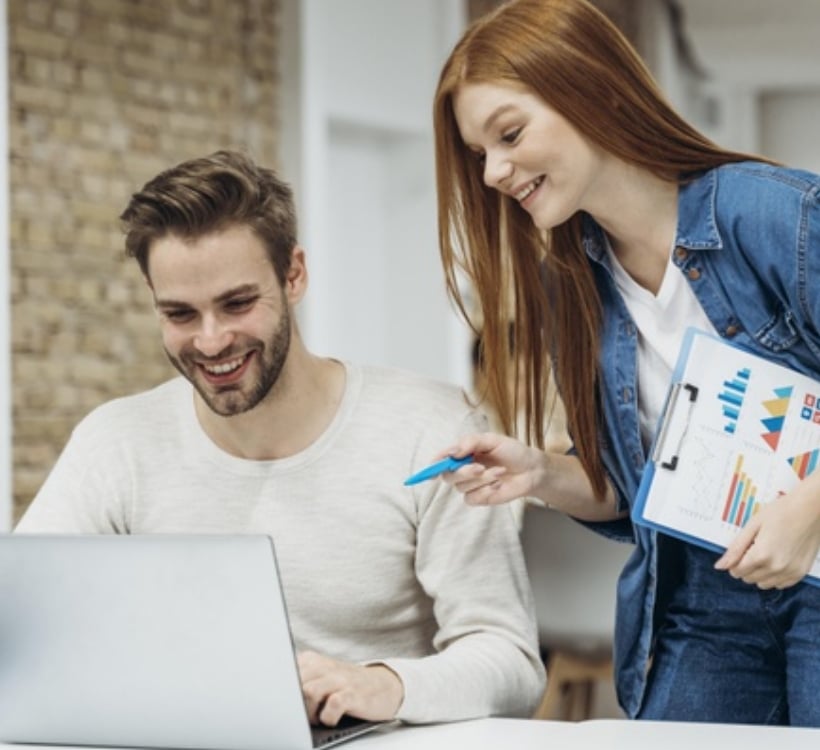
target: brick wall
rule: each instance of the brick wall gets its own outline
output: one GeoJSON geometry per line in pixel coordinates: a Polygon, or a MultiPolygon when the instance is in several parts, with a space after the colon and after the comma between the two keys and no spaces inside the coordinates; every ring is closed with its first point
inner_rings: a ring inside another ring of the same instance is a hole
{"type": "Polygon", "coordinates": [[[150,299],[134,261],[123,258],[123,243],[117,218],[133,192],[157,172],[180,161],[224,147],[246,148],[258,160],[275,166],[277,150],[277,70],[278,0],[8,0],[9,39],[13,440],[13,488],[16,518],[33,497],[63,446],[73,425],[93,407],[115,396],[145,389],[167,378],[172,372],[163,355],[150,299]]]}

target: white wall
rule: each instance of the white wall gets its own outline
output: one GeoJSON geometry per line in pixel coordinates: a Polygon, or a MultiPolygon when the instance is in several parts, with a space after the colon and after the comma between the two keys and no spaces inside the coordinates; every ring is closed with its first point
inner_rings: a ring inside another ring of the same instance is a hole
{"type": "Polygon", "coordinates": [[[708,76],[700,91],[713,102],[713,120],[702,129],[720,144],[739,150],[761,153],[794,166],[801,166],[818,171],[818,99],[820,95],[820,56],[817,52],[817,40],[820,33],[820,0],[677,0],[684,12],[687,35],[708,76]]]}
{"type": "Polygon", "coordinates": [[[0,162],[0,531],[10,530],[12,517],[11,448],[11,385],[10,292],[9,201],[8,146],[8,78],[7,9],[6,0],[0,0],[0,154],[6,155],[0,162]]]}
{"type": "Polygon", "coordinates": [[[683,68],[675,43],[673,30],[665,0],[639,0],[641,4],[641,17],[639,27],[639,45],[641,54],[672,106],[685,117],[689,118],[694,108],[691,74],[683,68]]]}
{"type": "Polygon", "coordinates": [[[313,352],[369,363],[404,367],[465,385],[469,384],[469,335],[446,297],[436,238],[435,193],[431,112],[433,94],[442,62],[465,25],[464,0],[284,0],[283,61],[286,99],[283,103],[283,173],[296,187],[301,241],[306,250],[311,284],[298,316],[307,345],[313,352]]]}
{"type": "Polygon", "coordinates": [[[820,80],[817,87],[803,90],[778,90],[760,93],[759,102],[760,126],[760,143],[762,152],[771,157],[786,164],[820,173],[820,90],[820,80]]]}

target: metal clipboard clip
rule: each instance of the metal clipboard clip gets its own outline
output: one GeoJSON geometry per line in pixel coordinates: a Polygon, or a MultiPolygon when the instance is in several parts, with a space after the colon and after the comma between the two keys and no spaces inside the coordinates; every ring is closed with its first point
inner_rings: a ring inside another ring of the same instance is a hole
{"type": "Polygon", "coordinates": [[[659,429],[652,456],[652,461],[665,469],[674,471],[677,467],[680,448],[691,418],[691,413],[698,396],[698,388],[692,384],[680,383],[674,383],[670,391],[659,429]],[[688,393],[688,399],[684,400],[680,397],[683,392],[688,393]]]}

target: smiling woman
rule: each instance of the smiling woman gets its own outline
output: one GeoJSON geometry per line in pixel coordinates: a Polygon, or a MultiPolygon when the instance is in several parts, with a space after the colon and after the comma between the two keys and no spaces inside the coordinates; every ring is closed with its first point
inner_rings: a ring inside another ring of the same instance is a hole
{"type": "Polygon", "coordinates": [[[597,177],[603,165],[603,152],[581,136],[558,112],[543,104],[543,100],[522,88],[486,83],[464,83],[453,96],[453,109],[464,143],[476,154],[483,171],[482,178],[486,185],[513,199],[530,214],[536,227],[547,229],[565,221],[589,198],[588,187],[593,177],[597,177]]]}
{"type": "Polygon", "coordinates": [[[474,461],[443,477],[475,505],[492,505],[532,496],[608,535],[636,543],[618,582],[615,649],[617,694],[626,714],[636,718],[819,725],[820,650],[812,643],[820,615],[820,589],[801,581],[820,552],[820,472],[771,502],[748,523],[722,554],[666,538],[629,520],[680,343],[690,325],[727,338],[765,357],[820,379],[820,291],[805,272],[806,266],[820,270],[820,174],[777,166],[764,158],[720,147],[674,111],[638,54],[616,27],[589,0],[510,0],[468,28],[444,64],[434,100],[440,251],[451,297],[466,316],[464,276],[478,296],[488,394],[498,406],[504,434],[477,433],[441,449],[456,458],[471,454],[474,461]],[[566,456],[545,450],[544,429],[552,362],[574,447],[566,456]],[[517,402],[504,393],[523,384],[525,440],[509,438],[517,402]],[[506,335],[511,310],[516,334],[511,359],[506,335]],[[751,688],[739,698],[732,689],[739,674],[751,688]]]}

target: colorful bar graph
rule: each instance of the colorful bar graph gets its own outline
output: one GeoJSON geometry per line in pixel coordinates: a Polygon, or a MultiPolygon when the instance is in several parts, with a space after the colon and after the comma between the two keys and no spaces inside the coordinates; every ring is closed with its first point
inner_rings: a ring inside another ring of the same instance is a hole
{"type": "Polygon", "coordinates": [[[735,526],[741,527],[758,511],[759,505],[757,498],[757,487],[743,470],[743,455],[739,454],[737,459],[729,488],[726,497],[722,516],[722,520],[735,526]]]}

